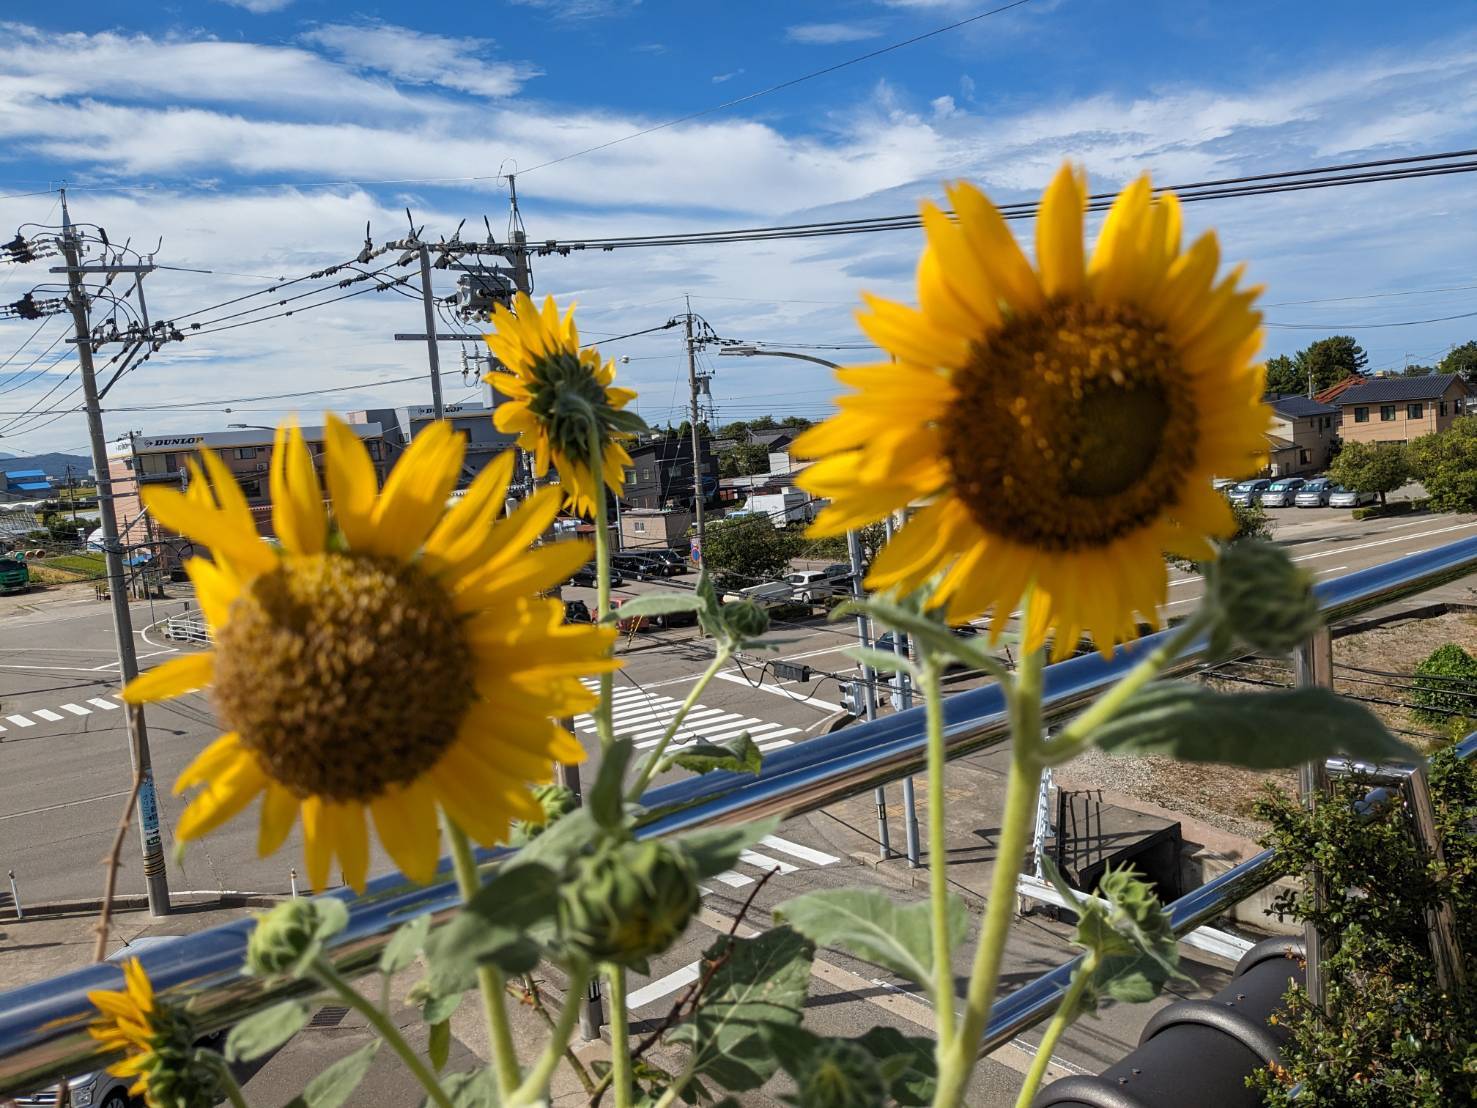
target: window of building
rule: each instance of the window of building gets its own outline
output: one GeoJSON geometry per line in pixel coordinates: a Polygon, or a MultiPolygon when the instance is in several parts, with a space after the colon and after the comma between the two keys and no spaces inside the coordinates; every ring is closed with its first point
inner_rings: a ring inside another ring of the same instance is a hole
{"type": "Polygon", "coordinates": [[[257,447],[253,446],[235,448],[234,455],[237,460],[245,460],[254,459],[257,455],[257,447]]]}
{"type": "Polygon", "coordinates": [[[637,533],[646,533],[646,528],[645,521],[641,520],[633,520],[633,531],[637,533]]]}
{"type": "Polygon", "coordinates": [[[260,481],[256,479],[243,479],[238,482],[244,495],[249,499],[254,498],[260,498],[262,495],[260,481]]]}
{"type": "Polygon", "coordinates": [[[1411,403],[1407,405],[1407,417],[1411,419],[1423,419],[1424,403],[1411,403]]]}
{"type": "Polygon", "coordinates": [[[1355,423],[1369,422],[1369,408],[1366,406],[1355,406],[1354,411],[1355,423]]]}
{"type": "Polygon", "coordinates": [[[179,469],[178,453],[169,452],[164,454],[163,469],[164,472],[173,472],[179,469]]]}
{"type": "Polygon", "coordinates": [[[636,472],[634,468],[628,468],[624,470],[623,477],[623,482],[626,484],[630,484],[634,482],[636,472]]]}
{"type": "Polygon", "coordinates": [[[1300,464],[1305,465],[1309,464],[1311,460],[1310,454],[1307,449],[1300,449],[1300,464]]]}
{"type": "Polygon", "coordinates": [[[1443,400],[1439,402],[1439,416],[1443,417],[1447,415],[1447,402],[1443,400]]]}
{"type": "Polygon", "coordinates": [[[366,444],[369,455],[373,460],[378,461],[382,459],[382,446],[380,442],[376,441],[371,441],[366,444]]]}
{"type": "Polygon", "coordinates": [[[1394,421],[1396,418],[1396,406],[1392,404],[1390,405],[1381,405],[1380,410],[1380,417],[1381,421],[1394,421]]]}

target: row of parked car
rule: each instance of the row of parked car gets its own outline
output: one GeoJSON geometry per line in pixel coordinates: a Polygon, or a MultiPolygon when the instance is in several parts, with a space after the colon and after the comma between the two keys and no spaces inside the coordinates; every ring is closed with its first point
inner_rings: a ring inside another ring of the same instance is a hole
{"type": "MultiPolygon", "coordinates": [[[[610,583],[613,587],[623,585],[627,579],[640,580],[655,580],[692,573],[692,564],[682,552],[665,548],[656,548],[637,552],[615,552],[611,556],[610,583]]],[[[596,567],[593,561],[579,568],[570,578],[570,584],[592,587],[596,585],[596,567]]]]}
{"type": "Polygon", "coordinates": [[[1338,508],[1353,508],[1374,503],[1377,498],[1375,494],[1345,489],[1327,477],[1287,477],[1276,479],[1259,479],[1244,481],[1230,485],[1227,496],[1232,503],[1244,505],[1256,503],[1268,508],[1296,507],[1301,508],[1333,507],[1338,508]]]}

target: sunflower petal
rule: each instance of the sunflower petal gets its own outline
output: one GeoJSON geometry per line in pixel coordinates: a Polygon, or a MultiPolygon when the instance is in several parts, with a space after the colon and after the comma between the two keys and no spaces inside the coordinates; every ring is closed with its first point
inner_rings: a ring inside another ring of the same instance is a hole
{"type": "Polygon", "coordinates": [[[172,698],[209,685],[213,679],[215,654],[208,651],[171,659],[141,674],[126,685],[121,694],[123,699],[130,704],[139,704],[172,698]]]}

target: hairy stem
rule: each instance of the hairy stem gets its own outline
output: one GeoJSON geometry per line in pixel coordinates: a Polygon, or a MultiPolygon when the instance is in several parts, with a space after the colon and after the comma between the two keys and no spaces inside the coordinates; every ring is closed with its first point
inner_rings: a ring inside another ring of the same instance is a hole
{"type": "MultiPolygon", "coordinates": [[[[518,1087],[521,1077],[520,1067],[512,1039],[505,1002],[505,980],[500,970],[492,965],[478,966],[477,974],[500,1092],[505,1099],[518,1087]]],[[[471,900],[481,886],[471,845],[464,832],[449,818],[445,821],[451,848],[457,882],[464,903],[471,900]]]]}
{"type": "Polygon", "coordinates": [[[580,1011],[580,1006],[591,975],[587,967],[572,967],[565,1002],[551,1028],[547,1045],[520,1085],[504,1102],[510,1106],[539,1103],[545,1098],[549,1083],[559,1062],[564,1056],[580,1011]]]}
{"type": "Polygon", "coordinates": [[[944,778],[946,770],[943,709],[940,681],[940,662],[922,641],[918,640],[921,669],[920,680],[925,702],[927,725],[928,851],[934,974],[933,992],[936,1015],[937,1052],[941,1062],[952,1041],[955,1030],[955,995],[948,926],[948,886],[944,812],[945,802],[944,778]]]}
{"type": "Polygon", "coordinates": [[[395,1052],[439,1108],[452,1108],[452,1103],[435,1076],[410,1046],[390,1019],[378,1007],[367,1000],[321,956],[313,961],[310,972],[323,986],[334,992],[349,1006],[363,1015],[378,1034],[395,1052]]]}
{"type": "MultiPolygon", "coordinates": [[[[535,1011],[551,1032],[556,1025],[555,1020],[550,1016],[534,979],[526,973],[523,978],[523,987],[535,1011]]],[[[594,1095],[596,1091],[595,1081],[571,1046],[566,1045],[565,1058],[575,1073],[587,1095],[594,1095]]],[[[580,997],[580,1003],[584,1004],[584,998],[580,997]]]]}
{"type": "Polygon", "coordinates": [[[1034,1096],[1044,1077],[1056,1045],[1066,1028],[1075,1021],[1078,1001],[1097,968],[1097,950],[1089,950],[1085,957],[1045,1032],[1016,1102],[1016,1108],[1029,1108],[1034,1096]]]}
{"type": "Polygon", "coordinates": [[[717,672],[725,665],[731,656],[731,652],[726,646],[720,645],[712,661],[691,690],[666,728],[660,740],[647,759],[635,782],[629,790],[628,799],[637,803],[655,774],[664,753],[698,698],[717,672]]]}
{"type": "Polygon", "coordinates": [[[616,1108],[631,1108],[633,1101],[632,1076],[632,1064],[629,1049],[630,1036],[627,1007],[626,971],[623,967],[607,963],[603,968],[609,985],[610,999],[611,1057],[611,1075],[616,1108]]]}
{"type": "Polygon", "coordinates": [[[194,1056],[197,1060],[206,1062],[216,1074],[218,1090],[234,1108],[248,1108],[247,1101],[228,1064],[222,1056],[212,1051],[197,1048],[194,1056]]]}

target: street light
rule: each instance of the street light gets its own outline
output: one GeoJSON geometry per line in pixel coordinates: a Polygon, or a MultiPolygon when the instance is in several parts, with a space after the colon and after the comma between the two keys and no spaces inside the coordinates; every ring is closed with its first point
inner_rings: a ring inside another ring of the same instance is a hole
{"type": "Polygon", "coordinates": [[[740,356],[744,357],[767,356],[786,358],[806,361],[832,368],[840,368],[839,364],[819,357],[802,353],[747,345],[726,346],[719,350],[720,356],[740,356]]]}

